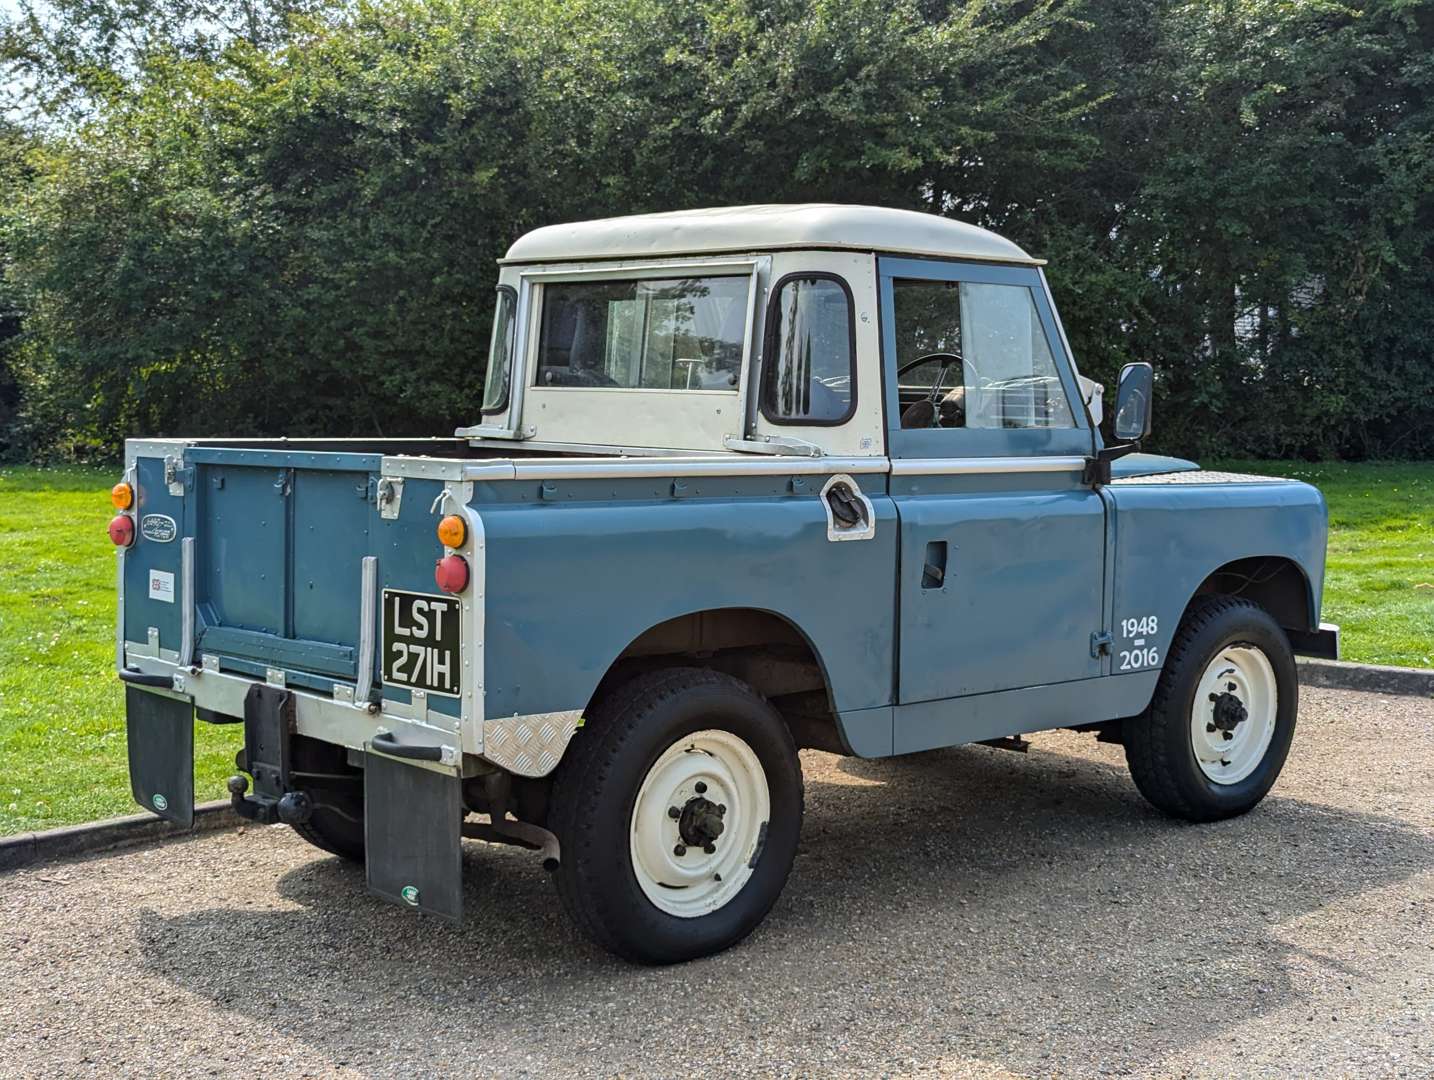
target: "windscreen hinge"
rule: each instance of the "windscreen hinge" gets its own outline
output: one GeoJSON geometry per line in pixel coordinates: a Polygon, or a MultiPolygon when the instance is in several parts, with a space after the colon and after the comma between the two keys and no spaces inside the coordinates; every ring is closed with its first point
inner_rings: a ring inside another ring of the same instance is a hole
{"type": "Polygon", "coordinates": [[[465,438],[470,440],[497,439],[520,441],[531,438],[536,434],[536,430],[532,425],[521,427],[504,427],[482,424],[455,429],[455,438],[465,438]]]}
{"type": "Polygon", "coordinates": [[[819,457],[823,455],[822,447],[808,441],[791,437],[771,435],[763,435],[750,438],[730,434],[723,437],[723,445],[730,450],[741,452],[773,455],[819,457]]]}

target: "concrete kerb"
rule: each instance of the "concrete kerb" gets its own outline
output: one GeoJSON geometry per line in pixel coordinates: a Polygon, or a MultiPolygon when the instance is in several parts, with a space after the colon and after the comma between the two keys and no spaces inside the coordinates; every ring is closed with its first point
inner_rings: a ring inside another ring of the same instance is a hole
{"type": "Polygon", "coordinates": [[[191,830],[181,829],[170,822],[147,813],[0,838],[0,872],[68,857],[132,846],[149,842],[238,826],[246,822],[233,811],[228,799],[196,805],[194,824],[191,830]]]}

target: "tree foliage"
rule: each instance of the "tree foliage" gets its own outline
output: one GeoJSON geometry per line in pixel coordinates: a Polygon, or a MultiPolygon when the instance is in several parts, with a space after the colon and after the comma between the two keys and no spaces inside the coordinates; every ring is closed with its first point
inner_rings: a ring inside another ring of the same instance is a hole
{"type": "Polygon", "coordinates": [[[60,0],[48,16],[26,11],[0,37],[22,99],[23,147],[0,174],[4,298],[23,315],[23,331],[0,350],[23,396],[11,428],[12,452],[112,452],[125,434],[435,434],[474,420],[498,256],[524,230],[551,222],[688,206],[811,200],[873,203],[950,214],[993,227],[1051,260],[1049,273],[1082,369],[1109,384],[1121,362],[1149,358],[1160,370],[1158,435],[1169,450],[1322,456],[1434,453],[1434,58],[1434,12],[1425,0],[1338,4],[1317,0],[948,2],[944,0],[707,0],[688,6],[641,0],[378,0],[340,7],[183,0],[60,0]]]}

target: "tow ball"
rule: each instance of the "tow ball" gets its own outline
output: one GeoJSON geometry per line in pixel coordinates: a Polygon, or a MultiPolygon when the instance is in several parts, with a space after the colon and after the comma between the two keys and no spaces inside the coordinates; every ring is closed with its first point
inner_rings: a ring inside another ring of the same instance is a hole
{"type": "Polygon", "coordinates": [[[274,803],[245,798],[248,787],[248,779],[239,773],[228,778],[226,785],[231,795],[231,802],[235,812],[249,820],[270,824],[276,821],[291,825],[304,824],[310,820],[316,805],[305,791],[290,791],[285,793],[274,803]]]}

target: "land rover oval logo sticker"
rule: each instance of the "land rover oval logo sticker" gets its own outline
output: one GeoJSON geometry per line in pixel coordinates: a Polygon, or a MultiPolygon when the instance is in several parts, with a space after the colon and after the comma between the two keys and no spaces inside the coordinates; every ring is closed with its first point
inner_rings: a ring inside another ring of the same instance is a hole
{"type": "Polygon", "coordinates": [[[142,517],[140,524],[140,533],[144,539],[154,542],[166,543],[174,540],[177,534],[177,528],[175,520],[171,517],[161,514],[148,514],[142,517]]]}
{"type": "Polygon", "coordinates": [[[419,892],[418,888],[412,885],[407,885],[402,888],[400,894],[403,900],[410,905],[417,906],[419,902],[419,892]]]}
{"type": "Polygon", "coordinates": [[[152,803],[155,809],[162,812],[167,810],[169,804],[167,798],[163,794],[157,793],[152,796],[152,803]]]}

